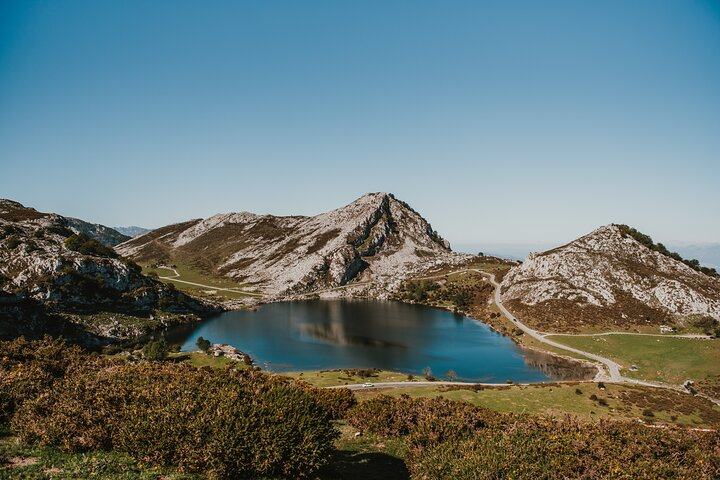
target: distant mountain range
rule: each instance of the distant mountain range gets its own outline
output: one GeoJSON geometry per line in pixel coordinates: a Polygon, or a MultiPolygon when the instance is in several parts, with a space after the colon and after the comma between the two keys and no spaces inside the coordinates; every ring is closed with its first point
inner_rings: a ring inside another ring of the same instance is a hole
{"type": "Polygon", "coordinates": [[[130,226],[128,227],[113,227],[116,231],[128,237],[133,238],[144,234],[152,230],[151,229],[135,226],[130,226]]]}
{"type": "Polygon", "coordinates": [[[406,278],[436,265],[455,261],[466,256],[452,253],[448,243],[435,232],[427,221],[407,204],[386,193],[369,193],[344,207],[312,217],[259,215],[247,212],[220,214],[204,219],[197,219],[156,229],[119,245],[116,249],[124,256],[140,261],[165,262],[182,262],[202,269],[210,273],[253,284],[272,299],[327,290],[353,283],[366,283],[372,280],[375,286],[384,285],[374,296],[388,295],[387,286],[396,286],[406,278]]]}

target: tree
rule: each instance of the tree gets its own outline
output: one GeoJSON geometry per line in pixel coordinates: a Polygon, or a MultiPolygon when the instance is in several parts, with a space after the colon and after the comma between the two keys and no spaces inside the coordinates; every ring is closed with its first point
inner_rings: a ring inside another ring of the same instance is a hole
{"type": "Polygon", "coordinates": [[[455,381],[457,378],[457,373],[453,370],[451,369],[446,372],[446,378],[451,381],[455,381]]]}
{"type": "Polygon", "coordinates": [[[429,380],[433,379],[432,372],[431,368],[428,366],[423,369],[423,374],[427,380],[429,380]]]}
{"type": "Polygon", "coordinates": [[[158,340],[149,342],[143,347],[142,352],[143,358],[152,361],[159,361],[165,358],[169,350],[168,344],[163,337],[158,340]]]}
{"type": "Polygon", "coordinates": [[[201,336],[197,339],[196,343],[197,347],[202,351],[206,353],[207,353],[211,346],[212,345],[210,341],[201,336]]]}
{"type": "Polygon", "coordinates": [[[706,335],[711,335],[717,332],[719,321],[710,316],[705,316],[700,318],[693,321],[692,325],[697,328],[701,329],[706,335]]]}

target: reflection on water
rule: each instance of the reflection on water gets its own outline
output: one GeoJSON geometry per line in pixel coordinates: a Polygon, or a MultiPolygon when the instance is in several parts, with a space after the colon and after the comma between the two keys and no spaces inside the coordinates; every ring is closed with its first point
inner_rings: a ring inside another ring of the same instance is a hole
{"type": "Polygon", "coordinates": [[[498,334],[479,322],[443,310],[394,302],[355,300],[310,301],[267,304],[256,311],[241,311],[225,312],[194,327],[179,327],[168,332],[168,340],[182,344],[183,350],[194,350],[197,338],[201,336],[215,343],[228,343],[250,354],[260,366],[279,372],[284,371],[347,368],[376,368],[400,371],[420,375],[425,367],[430,367],[435,377],[442,378],[448,370],[454,370],[461,380],[503,383],[510,379],[516,382],[539,382],[578,378],[586,373],[573,369],[575,364],[555,365],[554,357],[537,352],[521,349],[509,339],[498,334]]]}
{"type": "Polygon", "coordinates": [[[577,380],[592,380],[598,371],[592,364],[572,360],[531,349],[522,349],[525,364],[529,367],[540,370],[553,379],[562,381],[577,380]]]}
{"type": "Polygon", "coordinates": [[[389,348],[407,348],[406,345],[391,342],[381,339],[349,334],[344,327],[343,323],[334,323],[312,324],[303,323],[296,325],[299,333],[312,339],[338,345],[352,345],[367,346],[389,348]]]}

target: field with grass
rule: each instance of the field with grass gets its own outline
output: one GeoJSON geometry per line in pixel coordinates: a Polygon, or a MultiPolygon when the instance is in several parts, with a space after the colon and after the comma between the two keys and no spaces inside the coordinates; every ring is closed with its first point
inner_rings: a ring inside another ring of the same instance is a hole
{"type": "Polygon", "coordinates": [[[242,362],[237,361],[223,356],[215,356],[200,352],[172,352],[167,355],[169,360],[173,360],[179,362],[184,362],[196,367],[203,367],[224,368],[231,364],[234,368],[241,369],[249,367],[242,362]]]}
{"type": "Polygon", "coordinates": [[[323,387],[345,385],[358,384],[368,382],[372,383],[395,382],[424,380],[425,378],[409,376],[403,373],[378,370],[348,369],[343,370],[331,370],[315,371],[293,372],[283,373],[280,375],[307,382],[316,387],[323,387]]]}
{"type": "Polygon", "coordinates": [[[223,299],[238,299],[245,298],[258,294],[246,285],[235,282],[225,277],[208,274],[191,265],[180,262],[172,263],[174,269],[160,267],[154,263],[141,263],[145,275],[156,275],[164,282],[173,284],[178,289],[199,296],[223,299]],[[178,272],[179,276],[175,276],[173,269],[178,272]]]}
{"type": "Polygon", "coordinates": [[[383,394],[394,396],[407,395],[414,398],[425,398],[442,397],[452,400],[462,401],[505,413],[524,413],[534,415],[545,415],[561,418],[569,414],[587,420],[603,418],[641,420],[647,423],[661,423],[676,424],[689,427],[720,427],[720,408],[705,399],[669,390],[617,384],[605,384],[605,390],[601,390],[596,383],[590,382],[522,386],[518,385],[475,388],[471,387],[437,386],[358,390],[354,392],[359,401],[376,397],[383,394]]]}
{"type": "Polygon", "coordinates": [[[608,335],[592,337],[560,335],[550,335],[549,338],[570,346],[607,357],[621,364],[624,368],[623,375],[639,379],[677,384],[681,384],[686,380],[700,381],[718,373],[720,366],[720,340],[709,340],[682,338],[629,335],[608,335]],[[631,371],[632,364],[637,366],[637,371],[631,371]]]}
{"type": "MultiPolygon", "coordinates": [[[[587,419],[612,418],[617,419],[642,419],[646,422],[672,423],[690,427],[720,427],[720,408],[705,399],[674,391],[648,387],[617,384],[605,384],[605,390],[601,390],[595,382],[569,382],[551,384],[468,387],[442,386],[409,386],[405,388],[378,388],[353,391],[357,399],[364,400],[384,394],[395,396],[406,394],[413,398],[441,396],[453,400],[463,401],[504,413],[542,414],[561,418],[568,414],[587,419]],[[652,416],[642,415],[647,410],[653,412],[652,416]]],[[[378,385],[387,382],[399,382],[408,381],[408,376],[404,373],[381,371],[369,377],[349,374],[341,370],[329,371],[311,371],[282,374],[292,378],[306,381],[314,386],[323,387],[369,382],[378,385]]],[[[411,381],[424,381],[423,377],[414,377],[411,381]]]]}

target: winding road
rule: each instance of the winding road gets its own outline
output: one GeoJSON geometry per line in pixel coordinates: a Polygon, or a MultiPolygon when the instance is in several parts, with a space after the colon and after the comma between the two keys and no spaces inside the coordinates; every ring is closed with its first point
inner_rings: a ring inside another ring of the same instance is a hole
{"type": "MultiPolygon", "coordinates": [[[[595,381],[607,381],[617,383],[626,383],[652,387],[669,389],[689,393],[683,386],[640,380],[623,376],[620,372],[621,365],[611,359],[562,344],[546,337],[553,334],[539,332],[526,325],[519,320],[503,305],[501,295],[501,286],[496,280],[495,275],[478,269],[467,269],[449,273],[446,275],[472,271],[479,273],[489,281],[494,287],[494,302],[502,313],[518,328],[528,335],[540,342],[562,350],[572,352],[595,361],[605,366],[608,372],[603,372],[600,368],[595,381]]],[[[398,384],[389,384],[395,387],[419,386],[427,384],[438,385],[450,385],[457,384],[457,382],[403,382],[398,384]]],[[[720,400],[708,396],[703,393],[698,395],[720,406],[720,400]]],[[[703,336],[685,335],[676,335],[688,338],[708,338],[703,336]]],[[[600,335],[629,334],[622,332],[608,332],[600,335]]],[[[346,387],[369,388],[361,386],[350,386],[346,387]]],[[[653,334],[636,334],[640,335],[655,335],[653,334]]]]}

